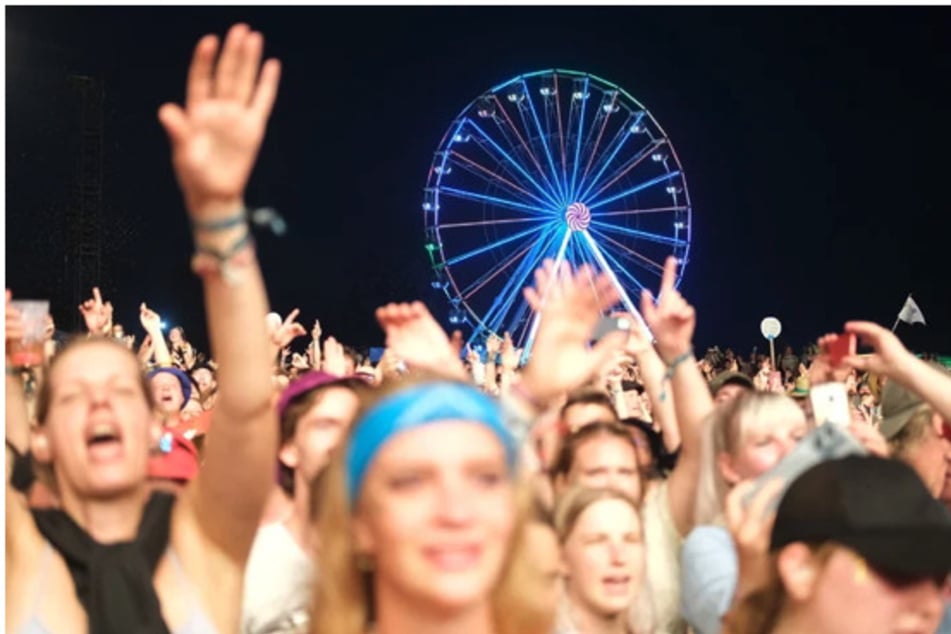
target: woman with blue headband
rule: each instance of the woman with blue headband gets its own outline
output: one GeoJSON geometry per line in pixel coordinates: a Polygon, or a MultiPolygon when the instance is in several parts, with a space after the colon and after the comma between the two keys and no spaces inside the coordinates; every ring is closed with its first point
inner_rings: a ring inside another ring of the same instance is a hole
{"type": "Polygon", "coordinates": [[[332,462],[323,484],[320,526],[323,571],[314,604],[313,632],[340,634],[392,634],[397,632],[546,633],[550,626],[551,611],[534,609],[528,602],[539,596],[522,585],[517,593],[510,589],[520,567],[514,565],[522,528],[515,442],[504,424],[499,404],[475,388],[458,382],[435,379],[387,391],[359,417],[348,440],[332,462]]]}

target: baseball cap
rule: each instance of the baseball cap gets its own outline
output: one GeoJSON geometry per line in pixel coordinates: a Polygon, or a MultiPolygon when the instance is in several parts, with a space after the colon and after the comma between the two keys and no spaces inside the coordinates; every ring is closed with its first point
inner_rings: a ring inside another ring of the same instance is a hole
{"type": "Polygon", "coordinates": [[[817,543],[836,542],[857,552],[874,568],[888,574],[910,577],[943,576],[951,571],[951,513],[932,496],[914,470],[903,462],[871,456],[849,456],[844,458],[823,462],[805,472],[793,482],[780,502],[771,536],[771,550],[776,551],[793,542],[817,543]]]}
{"type": "MultiPolygon", "coordinates": [[[[925,401],[917,394],[901,385],[894,380],[888,380],[882,389],[881,402],[881,412],[882,420],[879,430],[887,440],[896,436],[911,419],[921,405],[925,405],[925,401]]],[[[944,372],[948,372],[944,367],[932,362],[928,364],[944,372]]]]}
{"type": "Polygon", "coordinates": [[[311,371],[302,375],[288,385],[282,392],[277,404],[278,418],[282,418],[287,408],[293,400],[300,396],[317,388],[322,387],[337,382],[342,381],[351,377],[342,377],[322,371],[311,371]]]}

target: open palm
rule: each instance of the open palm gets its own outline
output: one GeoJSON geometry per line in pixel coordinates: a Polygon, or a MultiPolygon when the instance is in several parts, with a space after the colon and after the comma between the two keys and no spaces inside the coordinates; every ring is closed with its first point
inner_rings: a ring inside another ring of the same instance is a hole
{"type": "Polygon", "coordinates": [[[531,356],[523,374],[523,383],[532,396],[541,401],[552,399],[562,392],[575,389],[593,377],[614,352],[624,345],[625,333],[611,333],[592,347],[588,345],[595,326],[602,313],[617,303],[619,295],[606,274],[595,276],[593,270],[586,264],[573,274],[565,264],[558,271],[550,260],[546,260],[543,267],[535,272],[536,286],[525,289],[525,296],[532,309],[540,313],[540,322],[531,356]]]}
{"type": "Polygon", "coordinates": [[[252,32],[247,25],[239,24],[230,29],[216,65],[215,58],[219,48],[218,37],[211,35],[202,38],[197,45],[188,75],[185,106],[169,103],[159,109],[159,118],[171,141],[175,172],[191,210],[200,209],[209,203],[240,200],[258,152],[276,95],[281,67],[276,59],[267,61],[258,75],[264,40],[260,33],[252,32]]]}

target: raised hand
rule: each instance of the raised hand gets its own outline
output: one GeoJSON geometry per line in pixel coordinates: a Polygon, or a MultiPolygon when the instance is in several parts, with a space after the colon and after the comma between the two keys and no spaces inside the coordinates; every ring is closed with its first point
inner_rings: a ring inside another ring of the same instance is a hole
{"type": "Polygon", "coordinates": [[[319,342],[322,332],[321,326],[319,320],[315,319],[314,325],[311,331],[311,337],[314,342],[319,342]]]}
{"type": "Polygon", "coordinates": [[[852,321],[845,324],[845,331],[856,335],[861,342],[872,347],[874,351],[872,354],[846,356],[843,360],[843,365],[859,370],[887,376],[893,376],[903,370],[914,357],[905,347],[894,333],[875,323],[863,321],[852,321]]]}
{"type": "Polygon", "coordinates": [[[844,363],[834,366],[830,357],[825,351],[838,340],[839,334],[826,334],[818,339],[818,346],[819,350],[808,370],[808,374],[811,386],[827,382],[845,382],[851,373],[852,368],[844,363]]]}
{"type": "Polygon", "coordinates": [[[280,325],[273,329],[270,333],[272,344],[279,349],[287,347],[294,339],[307,334],[306,329],[299,323],[296,320],[300,313],[299,309],[295,307],[287,316],[280,325]]]}
{"type": "Polygon", "coordinates": [[[137,356],[142,364],[147,364],[154,354],[154,347],[151,334],[147,334],[141,344],[137,356]]]}
{"type": "Polygon", "coordinates": [[[490,334],[486,341],[485,345],[487,354],[489,355],[490,362],[494,362],[495,357],[498,353],[502,345],[502,341],[496,334],[490,334]]]}
{"type": "Polygon", "coordinates": [[[464,340],[463,336],[462,331],[457,329],[453,331],[450,337],[450,343],[457,357],[461,356],[462,351],[464,344],[464,340]]]}
{"type": "Polygon", "coordinates": [[[92,288],[93,297],[85,301],[78,307],[83,317],[89,332],[96,334],[108,334],[112,327],[113,311],[113,305],[109,302],[103,302],[99,287],[92,288]]]}
{"type": "Polygon", "coordinates": [[[171,141],[174,169],[191,214],[206,219],[234,213],[233,204],[240,201],[263,138],[265,128],[275,100],[281,67],[277,60],[268,60],[259,70],[264,38],[244,24],[237,24],[229,30],[217,62],[215,58],[219,48],[218,38],[213,35],[204,36],[197,44],[188,75],[184,108],[176,104],[166,103],[159,109],[158,116],[171,141]]]}
{"type": "Polygon", "coordinates": [[[618,294],[609,277],[604,274],[596,276],[590,266],[584,265],[574,274],[566,263],[557,272],[552,261],[547,259],[542,267],[535,272],[535,286],[524,289],[524,296],[533,310],[541,314],[531,358],[522,373],[522,385],[537,402],[549,402],[563,392],[575,389],[593,377],[615,351],[624,345],[624,333],[611,333],[589,349],[589,340],[600,315],[618,302],[618,294]]]}
{"type": "Polygon", "coordinates": [[[161,332],[161,318],[156,312],[148,308],[144,301],[140,306],[140,322],[145,331],[151,335],[154,335],[161,332]]]}
{"type": "Polygon", "coordinates": [[[6,289],[5,296],[5,340],[7,349],[9,354],[10,342],[20,342],[24,335],[20,311],[13,307],[11,303],[12,299],[12,292],[6,289]]]}
{"type": "Polygon", "coordinates": [[[333,337],[328,337],[324,342],[321,368],[323,371],[336,376],[346,376],[346,359],[344,355],[344,347],[333,337]]]}
{"type": "Polygon", "coordinates": [[[636,359],[645,353],[651,351],[653,347],[650,334],[644,327],[641,321],[627,312],[616,312],[611,315],[617,317],[623,317],[629,321],[631,325],[624,348],[624,353],[636,359]]]}
{"type": "Polygon", "coordinates": [[[726,522],[736,547],[739,568],[737,597],[742,597],[761,587],[769,577],[770,562],[769,553],[769,542],[773,524],[775,520],[775,499],[781,493],[784,483],[782,479],[776,479],[767,483],[747,501],[756,485],[756,481],[745,481],[737,485],[727,496],[725,503],[726,522]]]}
{"type": "Polygon", "coordinates": [[[376,318],[386,336],[386,347],[397,357],[403,360],[413,369],[421,369],[441,374],[447,374],[461,380],[467,380],[467,373],[447,334],[433,317],[424,304],[418,301],[411,303],[391,303],[376,309],[376,318]]]}
{"type": "Polygon", "coordinates": [[[515,347],[509,332],[505,332],[500,351],[500,363],[502,368],[507,372],[514,372],[517,368],[521,359],[522,350],[515,347]]]}
{"type": "Polygon", "coordinates": [[[646,289],[642,290],[641,305],[641,312],[656,340],[656,348],[663,361],[669,366],[676,358],[688,352],[691,348],[696,322],[695,310],[683,297],[675,287],[677,268],[677,259],[670,255],[666,260],[662,277],[659,296],[655,305],[651,293],[646,289]]]}

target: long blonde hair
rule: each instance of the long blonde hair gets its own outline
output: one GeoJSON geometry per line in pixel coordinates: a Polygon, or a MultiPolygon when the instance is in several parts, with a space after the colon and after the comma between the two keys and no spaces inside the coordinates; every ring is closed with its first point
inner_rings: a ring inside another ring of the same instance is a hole
{"type": "MultiPolygon", "coordinates": [[[[373,573],[355,547],[352,510],[348,500],[344,455],[359,421],[351,429],[345,442],[339,445],[319,483],[320,491],[314,493],[321,506],[316,510],[318,537],[320,545],[319,572],[314,594],[311,634],[366,634],[375,619],[373,599],[373,573]]],[[[515,476],[516,523],[500,577],[490,596],[495,632],[499,634],[549,634],[554,615],[543,611],[537,600],[539,593],[534,586],[537,575],[527,575],[528,564],[523,549],[525,530],[531,506],[531,488],[515,476]]],[[[356,420],[380,400],[409,385],[424,383],[437,377],[427,377],[392,383],[386,383],[365,402],[356,420]]]]}
{"type": "Polygon", "coordinates": [[[719,406],[712,411],[703,424],[700,471],[694,513],[695,526],[723,523],[723,502],[731,486],[723,477],[718,464],[720,453],[734,455],[741,446],[743,436],[750,427],[758,421],[789,417],[801,417],[805,422],[805,415],[795,401],[786,395],[766,392],[749,392],[730,402],[719,406]]]}

